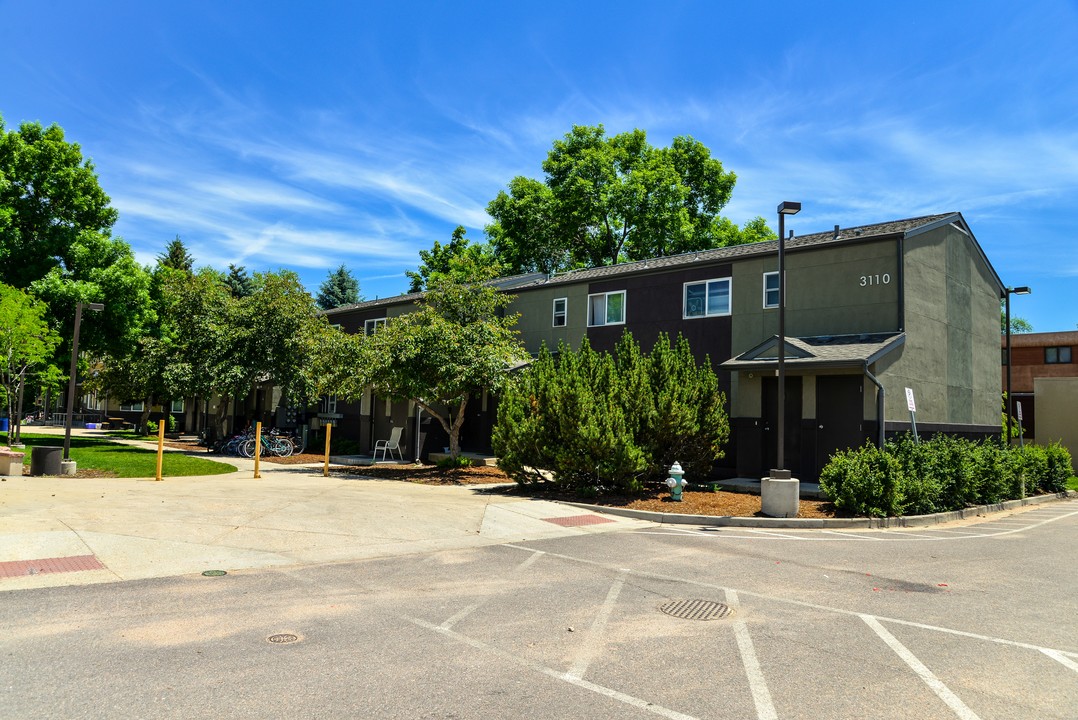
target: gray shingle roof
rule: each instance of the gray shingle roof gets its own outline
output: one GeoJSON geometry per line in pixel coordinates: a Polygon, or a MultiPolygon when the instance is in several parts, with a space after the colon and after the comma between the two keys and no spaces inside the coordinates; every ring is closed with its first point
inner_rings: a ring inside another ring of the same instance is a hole
{"type": "MultiPolygon", "coordinates": [[[[786,338],[786,365],[792,369],[808,366],[816,368],[823,367],[861,366],[871,363],[905,343],[905,333],[887,333],[870,333],[786,338]]],[[[722,368],[729,370],[775,369],[777,365],[777,335],[749,350],[721,364],[722,368]]]]}
{"type": "MultiPolygon", "coordinates": [[[[519,290],[555,284],[572,283],[672,268],[699,263],[710,263],[739,258],[772,254],[777,252],[778,240],[692,252],[645,260],[560,273],[549,277],[541,273],[532,273],[496,279],[493,283],[504,290],[519,290]]],[[[795,251],[800,248],[847,242],[853,242],[901,234],[947,220],[962,218],[958,212],[952,212],[860,226],[798,236],[786,240],[785,247],[787,251],[795,251]]],[[[369,301],[325,311],[329,315],[349,311],[403,303],[421,298],[423,293],[413,293],[369,301]]]]}

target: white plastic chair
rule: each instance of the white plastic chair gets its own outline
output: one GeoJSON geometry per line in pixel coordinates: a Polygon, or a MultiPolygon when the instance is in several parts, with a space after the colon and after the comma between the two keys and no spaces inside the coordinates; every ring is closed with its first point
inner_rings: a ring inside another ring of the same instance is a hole
{"type": "Polygon", "coordinates": [[[386,454],[388,451],[390,458],[394,449],[403,462],[403,455],[400,446],[400,439],[403,431],[403,427],[393,427],[389,439],[376,441],[374,452],[374,460],[377,461],[377,453],[381,450],[383,454],[383,461],[386,461],[386,454]]]}

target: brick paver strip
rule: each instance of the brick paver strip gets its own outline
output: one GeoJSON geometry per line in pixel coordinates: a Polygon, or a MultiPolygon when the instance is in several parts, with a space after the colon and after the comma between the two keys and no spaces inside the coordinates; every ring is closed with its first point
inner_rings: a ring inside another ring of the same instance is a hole
{"type": "Polygon", "coordinates": [[[612,519],[591,515],[579,515],[573,516],[554,518],[543,518],[545,521],[565,527],[571,527],[616,522],[612,519]]]}
{"type": "Polygon", "coordinates": [[[102,569],[106,567],[93,555],[76,556],[0,562],[0,578],[19,577],[38,574],[72,572],[102,569]]]}

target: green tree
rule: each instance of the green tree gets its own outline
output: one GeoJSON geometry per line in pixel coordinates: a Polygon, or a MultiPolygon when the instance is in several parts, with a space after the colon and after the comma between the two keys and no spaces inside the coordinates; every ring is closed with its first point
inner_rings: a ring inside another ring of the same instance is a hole
{"type": "Polygon", "coordinates": [[[92,162],[83,158],[79,145],[65,141],[63,129],[56,125],[45,128],[37,123],[24,123],[18,130],[6,131],[0,119],[0,281],[29,292],[47,303],[50,324],[65,341],[71,339],[76,302],[104,302],[106,311],[83,326],[80,347],[92,354],[119,347],[137,337],[143,317],[149,283],[146,272],[137,264],[128,244],[109,235],[117,215],[99,184],[92,162]]]}
{"type": "Polygon", "coordinates": [[[656,148],[647,142],[645,131],[637,130],[607,137],[602,126],[576,126],[560,140],[556,140],[543,166],[544,182],[517,178],[487,206],[494,223],[487,228],[498,256],[514,273],[532,269],[552,271],[584,266],[598,266],[717,247],[724,241],[719,213],[729,200],[736,178],[699,142],[690,137],[676,137],[669,148],[656,148]]]}
{"type": "Polygon", "coordinates": [[[7,413],[10,423],[7,437],[9,446],[18,434],[19,416],[17,405],[19,393],[26,381],[27,372],[37,366],[47,363],[59,341],[59,336],[49,328],[47,320],[47,309],[44,304],[20,290],[5,284],[0,284],[0,383],[4,391],[7,413]]]}
{"type": "MultiPolygon", "coordinates": [[[[1032,325],[1026,319],[1012,315],[1010,319],[1011,328],[1010,330],[1012,334],[1032,333],[1034,331],[1032,325]]],[[[1001,334],[1006,334],[1007,330],[1007,320],[1005,310],[1001,309],[1001,334]]]]}
{"type": "Polygon", "coordinates": [[[244,266],[237,266],[234,264],[229,264],[229,271],[227,275],[224,279],[224,283],[231,293],[234,298],[242,298],[250,296],[255,290],[252,278],[248,275],[244,266]]]}
{"type": "Polygon", "coordinates": [[[194,259],[181,239],[177,234],[175,239],[169,242],[164,253],[157,256],[157,262],[159,266],[183,271],[189,273],[193,272],[194,259]]]}
{"type": "Polygon", "coordinates": [[[502,267],[495,259],[491,248],[483,244],[471,244],[466,235],[466,229],[462,226],[457,226],[453,231],[450,242],[444,246],[436,240],[431,250],[420,250],[419,254],[422,261],[417,271],[406,271],[406,275],[410,280],[409,293],[416,293],[425,291],[433,280],[441,278],[465,283],[494,278],[500,274],[502,267]]]}
{"type": "Polygon", "coordinates": [[[393,398],[413,400],[440,423],[449,436],[450,453],[455,459],[460,453],[460,432],[470,398],[485,390],[496,392],[504,386],[511,364],[527,356],[513,328],[518,316],[504,316],[504,309],[512,298],[483,283],[462,283],[450,278],[433,278],[416,311],[394,319],[373,335],[354,340],[357,350],[348,363],[346,376],[342,378],[337,392],[348,399],[358,399],[368,386],[393,398]]]}
{"type": "Polygon", "coordinates": [[[317,304],[321,309],[326,310],[347,305],[355,304],[361,301],[359,284],[350,271],[342,264],[335,270],[329,272],[325,281],[321,284],[317,297],[317,304]]]}
{"type": "Polygon", "coordinates": [[[684,337],[673,344],[662,334],[649,354],[644,354],[630,334],[625,332],[613,355],[593,351],[585,337],[578,351],[560,344],[556,358],[544,347],[533,364],[514,378],[500,398],[493,443],[500,467],[520,483],[535,482],[543,477],[541,471],[552,472],[557,483],[567,488],[590,492],[599,487],[620,492],[639,492],[645,482],[662,479],[674,461],[680,461],[691,477],[706,477],[730,435],[724,395],[718,390],[718,381],[708,362],[697,364],[684,337]]]}
{"type": "Polygon", "coordinates": [[[24,290],[54,268],[75,266],[81,258],[72,257],[85,243],[79,242],[86,233],[94,233],[107,236],[117,217],[108,197],[101,188],[92,163],[83,158],[79,144],[67,143],[62,129],[56,124],[44,129],[39,123],[23,123],[18,130],[7,131],[0,117],[0,281],[24,290]]]}

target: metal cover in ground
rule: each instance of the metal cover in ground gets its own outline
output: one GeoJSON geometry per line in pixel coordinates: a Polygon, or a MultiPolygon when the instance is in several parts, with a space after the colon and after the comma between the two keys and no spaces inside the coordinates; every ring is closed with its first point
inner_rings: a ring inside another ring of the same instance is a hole
{"type": "Polygon", "coordinates": [[[279,644],[290,643],[298,641],[300,639],[297,635],[289,633],[281,633],[269,636],[267,639],[270,643],[279,644]]]}
{"type": "Polygon", "coordinates": [[[659,607],[662,612],[675,618],[694,620],[711,620],[724,618],[730,614],[731,610],[727,605],[713,601],[696,599],[672,600],[659,607]]]}

